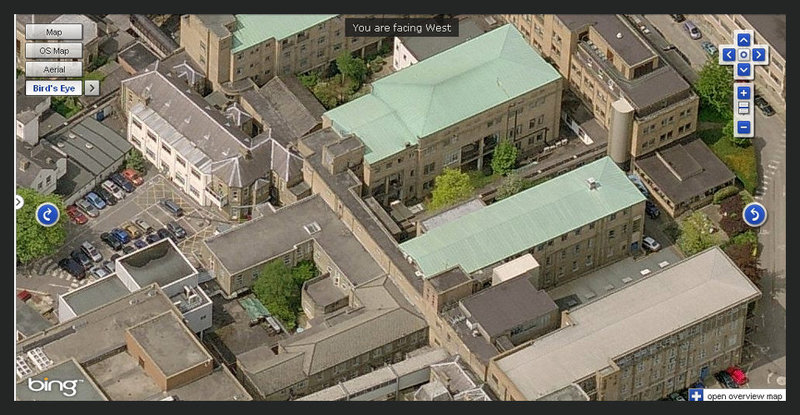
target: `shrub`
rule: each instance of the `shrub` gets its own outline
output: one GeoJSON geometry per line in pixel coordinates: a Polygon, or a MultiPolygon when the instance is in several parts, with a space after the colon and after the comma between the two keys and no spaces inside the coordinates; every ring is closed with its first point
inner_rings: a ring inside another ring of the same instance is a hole
{"type": "Polygon", "coordinates": [[[741,196],[738,193],[733,196],[723,199],[720,205],[720,213],[722,214],[722,218],[720,221],[720,226],[729,237],[733,237],[746,231],[751,228],[741,219],[741,213],[744,207],[744,203],[741,196]]]}
{"type": "Polygon", "coordinates": [[[719,204],[722,200],[737,194],[740,192],[739,188],[735,186],[728,186],[719,190],[714,194],[713,199],[713,204],[719,204]]]}

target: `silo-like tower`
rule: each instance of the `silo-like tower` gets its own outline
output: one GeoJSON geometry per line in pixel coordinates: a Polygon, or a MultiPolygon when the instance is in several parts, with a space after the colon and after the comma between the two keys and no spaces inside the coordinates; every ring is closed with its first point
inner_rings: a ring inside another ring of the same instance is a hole
{"type": "Polygon", "coordinates": [[[629,102],[623,98],[621,98],[612,103],[612,110],[610,119],[609,138],[607,150],[607,154],[620,166],[626,165],[630,158],[632,133],[633,118],[635,110],[629,102]]]}

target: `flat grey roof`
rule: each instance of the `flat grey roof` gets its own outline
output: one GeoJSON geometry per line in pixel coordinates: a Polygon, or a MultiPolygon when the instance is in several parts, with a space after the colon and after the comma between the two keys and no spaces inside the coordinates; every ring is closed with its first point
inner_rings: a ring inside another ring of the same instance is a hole
{"type": "Polygon", "coordinates": [[[421,222],[425,231],[429,231],[435,228],[450,222],[469,213],[479,210],[487,206],[479,196],[475,198],[443,211],[436,213],[429,217],[422,220],[421,222]]]}
{"type": "Polygon", "coordinates": [[[329,276],[307,286],[307,291],[312,300],[317,304],[324,307],[348,297],[347,294],[333,284],[331,276],[329,276]]]}
{"type": "Polygon", "coordinates": [[[158,283],[160,287],[164,287],[174,282],[197,272],[191,264],[182,255],[169,239],[165,239],[120,259],[120,266],[125,269],[139,286],[143,287],[152,283],[158,283]]]}
{"type": "Polygon", "coordinates": [[[115,163],[123,158],[125,154],[131,150],[132,145],[115,131],[92,118],[88,117],[77,124],[69,128],[67,132],[60,134],[56,137],[50,137],[46,138],[51,144],[67,154],[69,158],[91,173],[96,176],[101,174],[115,163]]]}
{"type": "Polygon", "coordinates": [[[134,338],[155,364],[167,377],[196,366],[204,362],[211,361],[212,358],[174,312],[167,311],[162,314],[128,329],[129,334],[134,338]]]}
{"type": "Polygon", "coordinates": [[[355,237],[339,219],[319,195],[313,195],[293,204],[279,209],[274,214],[268,214],[205,240],[206,244],[211,252],[232,275],[246,270],[292,250],[298,244],[313,238],[317,243],[349,279],[357,285],[375,278],[385,273],[355,237]],[[322,229],[311,236],[303,227],[314,222],[322,229]]]}
{"type": "Polygon", "coordinates": [[[542,397],[537,400],[541,401],[588,401],[590,400],[587,394],[575,383],[568,385],[563,388],[542,397]]]}
{"type": "Polygon", "coordinates": [[[574,323],[538,338],[496,361],[498,369],[504,372],[526,399],[534,400],[551,393],[607,367],[610,361],[640,348],[666,335],[688,327],[734,306],[755,300],[762,293],[717,246],[702,252],[632,283],[623,289],[574,309],[569,316],[574,323]]]}
{"type": "MultiPolygon", "coordinates": [[[[27,378],[18,382],[16,386],[16,399],[24,401],[104,401],[108,400],[103,392],[95,384],[83,368],[72,359],[70,359],[49,368],[31,378],[35,380],[41,380],[45,378],[57,380],[78,380],[75,385],[75,392],[74,396],[65,396],[59,388],[55,387],[50,390],[32,391],[28,388],[27,378]]],[[[70,393],[71,388],[64,391],[70,393]]]]}
{"type": "Polygon", "coordinates": [[[623,89],[631,100],[633,105],[639,110],[645,109],[667,98],[683,93],[691,93],[691,87],[681,75],[670,66],[665,63],[660,68],[629,82],[622,81],[618,83],[623,89]]]}
{"type": "Polygon", "coordinates": [[[455,267],[435,275],[427,279],[437,292],[441,293],[464,283],[471,281],[470,276],[464,273],[464,271],[459,267],[455,267]]]}
{"type": "Polygon", "coordinates": [[[447,36],[449,37],[425,37],[403,36],[400,39],[405,47],[420,61],[444,51],[452,47],[465,42],[481,35],[486,32],[471,18],[467,18],[459,21],[459,32],[457,37],[447,36]]]}
{"type": "Polygon", "coordinates": [[[665,149],[658,149],[655,154],[633,161],[674,204],[688,201],[696,195],[702,195],[708,190],[726,183],[735,179],[735,174],[715,155],[711,151],[702,140],[696,138],[688,142],[676,144],[665,149]]]}
{"type": "Polygon", "coordinates": [[[635,65],[656,55],[621,19],[617,14],[558,14],[557,18],[561,20],[572,32],[586,26],[592,26],[604,39],[614,51],[616,55],[620,57],[629,65],[635,65]],[[617,39],[617,33],[622,33],[622,37],[617,39]]]}
{"type": "Polygon", "coordinates": [[[157,56],[154,54],[145,46],[140,42],[138,41],[118,54],[118,59],[123,60],[137,73],[143,70],[153,63],[158,60],[157,56]]]}
{"type": "Polygon", "coordinates": [[[786,15],[768,14],[743,14],[742,16],[757,30],[759,34],[765,38],[762,40],[756,39],[757,43],[766,40],[775,51],[779,53],[782,57],[786,58],[786,15]]]}
{"type": "Polygon", "coordinates": [[[16,330],[23,334],[25,337],[43,331],[53,325],[43,317],[40,312],[36,310],[18,298],[16,300],[16,330]]]}
{"type": "Polygon", "coordinates": [[[473,295],[460,300],[461,304],[471,315],[470,319],[480,324],[490,337],[498,336],[519,325],[555,311],[558,307],[546,292],[537,290],[526,277],[517,277],[480,291],[473,295]]]}
{"type": "Polygon", "coordinates": [[[130,292],[119,278],[116,273],[111,275],[73,291],[67,293],[62,296],[64,300],[78,316],[86,312],[128,295],[130,292]]]}
{"type": "Polygon", "coordinates": [[[173,389],[168,392],[171,395],[177,396],[180,400],[189,401],[249,401],[253,399],[225,365],[221,365],[209,375],[183,386],[173,389]]]}

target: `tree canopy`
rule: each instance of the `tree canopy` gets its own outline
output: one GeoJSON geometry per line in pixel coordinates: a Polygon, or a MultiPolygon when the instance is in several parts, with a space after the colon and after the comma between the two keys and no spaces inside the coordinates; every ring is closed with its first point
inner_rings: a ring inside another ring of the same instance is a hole
{"type": "Polygon", "coordinates": [[[43,195],[32,189],[19,187],[16,192],[24,199],[24,206],[16,212],[16,251],[18,260],[26,264],[34,260],[54,253],[64,244],[66,237],[66,227],[67,219],[63,201],[61,196],[53,194],[43,195]],[[62,216],[54,226],[46,227],[39,224],[36,219],[36,208],[41,204],[47,202],[54,203],[62,216]]]}
{"type": "Polygon", "coordinates": [[[131,151],[126,158],[126,168],[130,168],[143,173],[145,172],[145,161],[141,152],[134,148],[131,151]]]}
{"type": "Polygon", "coordinates": [[[719,65],[716,59],[711,58],[706,62],[699,73],[699,77],[695,83],[695,88],[703,103],[713,108],[721,115],[728,117],[732,116],[733,77],[731,68],[727,66],[719,65]]]}
{"type": "Polygon", "coordinates": [[[506,175],[514,169],[517,160],[518,150],[507,138],[503,140],[501,140],[494,152],[491,164],[493,172],[497,174],[506,175]]]}
{"type": "Polygon", "coordinates": [[[306,261],[298,263],[296,267],[290,268],[284,264],[282,260],[275,260],[265,265],[252,288],[257,297],[274,316],[280,319],[288,330],[294,329],[297,324],[297,314],[302,310],[301,303],[301,292],[303,283],[316,275],[316,268],[312,262],[306,261]]]}
{"type": "Polygon", "coordinates": [[[354,57],[349,53],[345,51],[337,57],[336,62],[337,68],[342,75],[354,81],[357,86],[355,89],[356,90],[360,87],[367,73],[367,66],[363,59],[354,57]]]}
{"type": "Polygon", "coordinates": [[[445,168],[443,172],[435,178],[435,184],[432,193],[432,200],[429,207],[432,210],[437,210],[446,207],[471,196],[474,190],[468,174],[457,169],[445,168]]]}
{"type": "Polygon", "coordinates": [[[678,244],[685,255],[690,256],[700,252],[716,244],[716,239],[714,235],[709,232],[714,225],[702,211],[695,211],[692,215],[685,219],[681,225],[681,233],[677,240],[678,244]]]}

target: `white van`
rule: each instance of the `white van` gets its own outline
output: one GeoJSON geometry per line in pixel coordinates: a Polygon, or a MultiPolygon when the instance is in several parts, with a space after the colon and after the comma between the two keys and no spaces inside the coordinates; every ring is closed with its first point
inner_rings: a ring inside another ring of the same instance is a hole
{"type": "Polygon", "coordinates": [[[110,193],[119,200],[122,200],[125,196],[125,192],[118,186],[110,180],[106,180],[101,187],[110,193]]]}

